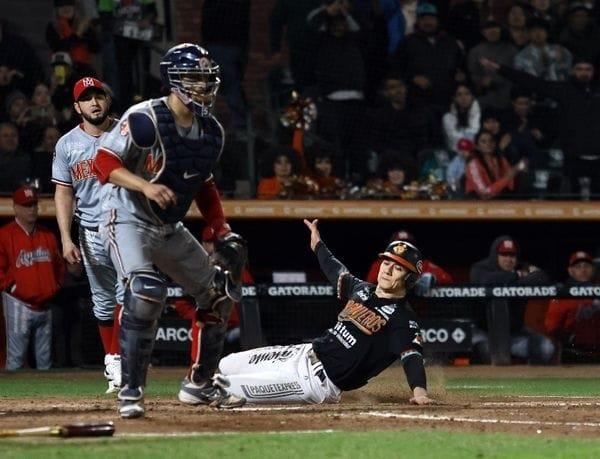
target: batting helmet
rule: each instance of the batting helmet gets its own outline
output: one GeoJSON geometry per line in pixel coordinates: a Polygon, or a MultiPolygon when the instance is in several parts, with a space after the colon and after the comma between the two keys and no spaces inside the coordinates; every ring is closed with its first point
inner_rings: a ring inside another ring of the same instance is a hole
{"type": "Polygon", "coordinates": [[[209,116],[213,107],[220,84],[220,68],[211,57],[207,50],[197,45],[189,43],[182,43],[168,50],[160,64],[160,69],[162,84],[171,91],[176,93],[188,108],[201,116],[209,116]]]}
{"type": "Polygon", "coordinates": [[[384,252],[379,254],[379,257],[387,259],[399,264],[409,271],[405,278],[405,284],[407,289],[412,289],[422,273],[423,263],[421,253],[417,247],[407,241],[397,240],[390,243],[386,248],[384,252]]]}

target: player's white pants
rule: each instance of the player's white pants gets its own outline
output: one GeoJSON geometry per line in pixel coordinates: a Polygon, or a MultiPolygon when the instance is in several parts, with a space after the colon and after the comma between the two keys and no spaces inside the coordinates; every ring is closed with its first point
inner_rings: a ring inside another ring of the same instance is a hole
{"type": "Polygon", "coordinates": [[[221,360],[219,364],[219,372],[228,378],[231,384],[228,391],[235,395],[245,397],[249,403],[307,403],[314,404],[339,402],[341,392],[329,379],[321,363],[316,357],[312,349],[312,344],[264,347],[243,352],[231,354],[221,360]]]}
{"type": "Polygon", "coordinates": [[[30,309],[23,302],[3,292],[2,297],[6,326],[7,348],[6,370],[19,370],[26,361],[30,335],[35,333],[35,352],[37,369],[48,370],[51,366],[52,315],[50,309],[39,311],[30,309]]]}

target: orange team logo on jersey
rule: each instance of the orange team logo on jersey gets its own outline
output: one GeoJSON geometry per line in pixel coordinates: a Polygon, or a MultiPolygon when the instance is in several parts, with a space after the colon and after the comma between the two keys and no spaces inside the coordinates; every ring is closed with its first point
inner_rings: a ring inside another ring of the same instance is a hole
{"type": "Polygon", "coordinates": [[[150,152],[146,157],[145,161],[144,166],[145,171],[153,175],[158,174],[162,168],[163,164],[163,155],[159,153],[156,155],[150,152]]]}
{"type": "Polygon", "coordinates": [[[122,136],[127,136],[129,133],[128,121],[126,119],[122,124],[120,130],[121,137],[122,136]]]}
{"type": "Polygon", "coordinates": [[[342,322],[347,321],[351,322],[359,328],[364,334],[371,335],[379,331],[383,326],[387,324],[387,320],[365,306],[350,299],[342,311],[338,316],[338,321],[342,322]]]}
{"type": "Polygon", "coordinates": [[[96,173],[94,172],[93,167],[94,159],[88,159],[78,162],[72,166],[71,171],[73,179],[76,182],[91,178],[96,177],[96,173]]]}

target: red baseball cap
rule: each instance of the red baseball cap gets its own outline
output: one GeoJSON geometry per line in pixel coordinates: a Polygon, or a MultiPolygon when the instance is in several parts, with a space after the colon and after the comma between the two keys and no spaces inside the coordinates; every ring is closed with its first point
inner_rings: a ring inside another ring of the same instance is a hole
{"type": "Polygon", "coordinates": [[[580,262],[584,261],[593,264],[593,259],[590,254],[584,251],[577,251],[573,253],[572,253],[569,259],[568,267],[569,265],[569,267],[580,262]]]}
{"type": "Polygon", "coordinates": [[[35,188],[23,186],[17,189],[13,194],[13,200],[14,204],[25,206],[32,204],[38,203],[38,196],[37,191],[35,188]]]}
{"type": "Polygon", "coordinates": [[[498,254],[515,254],[515,256],[518,252],[518,247],[515,241],[509,239],[508,239],[501,241],[496,250],[498,254]]]}
{"type": "Polygon", "coordinates": [[[457,149],[461,151],[466,151],[471,152],[475,149],[475,144],[469,139],[465,138],[461,138],[457,143],[457,149]]]}
{"type": "Polygon", "coordinates": [[[73,97],[75,102],[77,102],[84,92],[89,89],[94,88],[103,91],[106,95],[106,89],[104,83],[97,79],[92,77],[84,77],[75,83],[73,90],[73,97]]]}

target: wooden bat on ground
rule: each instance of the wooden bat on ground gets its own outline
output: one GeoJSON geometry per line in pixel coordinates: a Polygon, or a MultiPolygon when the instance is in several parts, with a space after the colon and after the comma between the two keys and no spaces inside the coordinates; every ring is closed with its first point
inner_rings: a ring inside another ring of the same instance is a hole
{"type": "Polygon", "coordinates": [[[19,429],[0,430],[0,438],[5,437],[43,436],[60,437],[66,438],[69,437],[85,437],[112,436],[115,431],[114,422],[107,422],[105,423],[83,423],[64,425],[40,427],[35,428],[19,429]]]}

